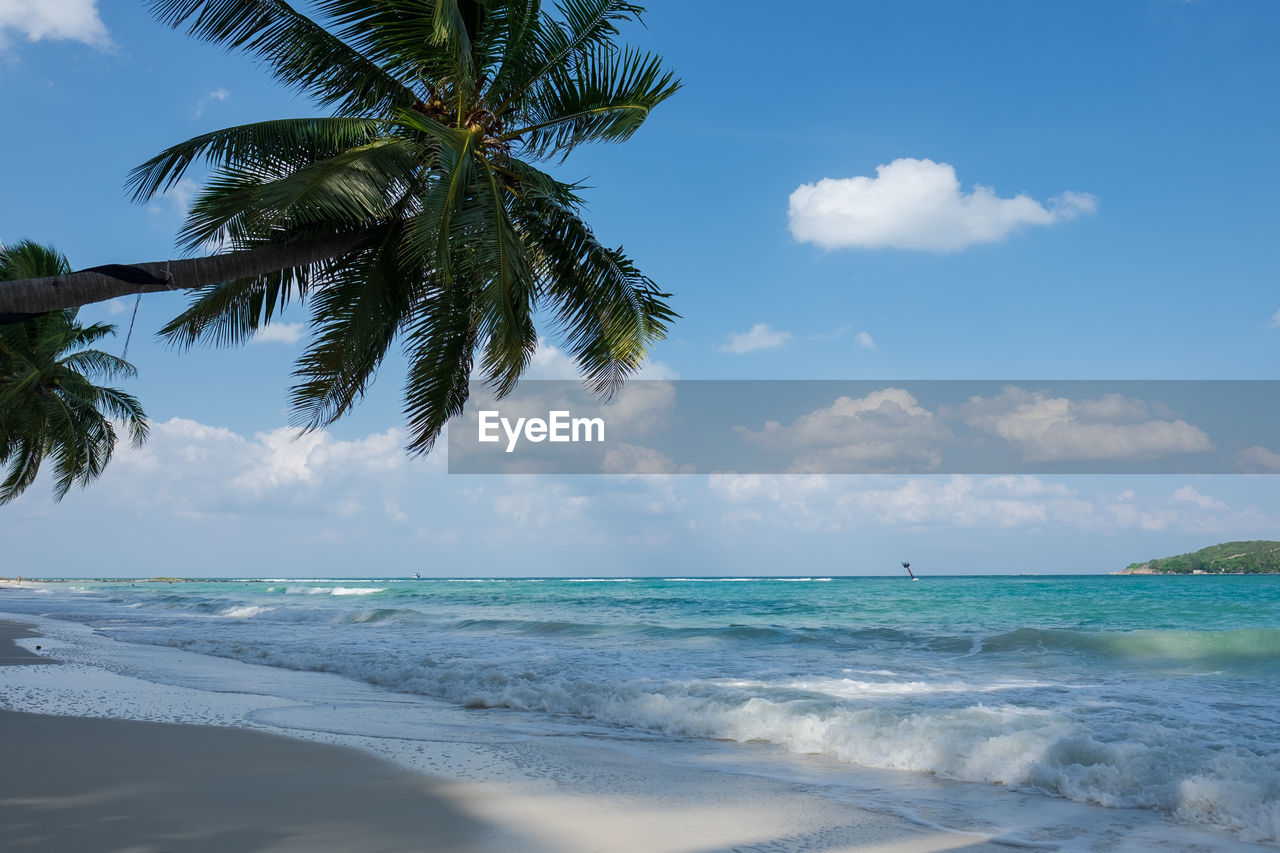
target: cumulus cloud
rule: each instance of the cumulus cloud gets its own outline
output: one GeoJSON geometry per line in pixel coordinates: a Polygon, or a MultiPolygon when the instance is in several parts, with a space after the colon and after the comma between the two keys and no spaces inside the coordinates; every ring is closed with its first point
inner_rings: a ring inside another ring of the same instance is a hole
{"type": "Polygon", "coordinates": [[[870,334],[865,331],[856,334],[855,341],[858,346],[864,349],[871,350],[875,350],[877,347],[876,343],[870,334]]]}
{"type": "Polygon", "coordinates": [[[46,40],[64,40],[77,41],[103,50],[112,47],[110,36],[99,15],[96,0],[0,0],[0,51],[6,50],[12,37],[17,36],[31,42],[46,40]]]}
{"type": "Polygon", "coordinates": [[[304,326],[300,323],[280,323],[276,322],[258,329],[248,342],[256,344],[277,343],[288,345],[297,344],[302,338],[304,331],[304,326]]]}
{"type": "Polygon", "coordinates": [[[791,338],[791,333],[773,329],[768,323],[760,323],[754,325],[749,331],[731,334],[728,341],[719,347],[720,351],[738,355],[759,350],[781,347],[791,338]]]}
{"type": "Polygon", "coordinates": [[[824,248],[900,249],[942,251],[955,251],[977,243],[998,242],[1023,227],[1051,225],[1096,212],[1097,199],[1089,194],[1069,191],[1042,203],[1025,194],[1002,198],[992,188],[976,184],[971,192],[964,192],[952,165],[925,159],[902,158],[877,167],[876,177],[828,178],[798,187],[790,196],[789,221],[792,234],[800,242],[812,242],[824,248]]]}
{"type": "Polygon", "coordinates": [[[1040,462],[1074,460],[1145,459],[1213,450],[1208,434],[1181,419],[1167,420],[1156,419],[1145,402],[1110,393],[1098,399],[1077,402],[1011,386],[994,398],[975,397],[955,411],[968,425],[1008,441],[1021,449],[1024,460],[1040,462]]]}
{"type": "Polygon", "coordinates": [[[1280,310],[1277,310],[1275,314],[1272,317],[1270,323],[1270,327],[1280,327],[1280,310]]]}
{"type": "Polygon", "coordinates": [[[394,429],[353,440],[339,440],[324,430],[302,434],[286,426],[247,437],[228,429],[179,418],[153,425],[151,437],[142,449],[120,446],[99,488],[115,502],[143,506],[157,505],[174,514],[191,517],[223,513],[256,512],[268,505],[275,511],[329,512],[345,518],[384,503],[399,473],[411,469],[422,474],[442,468],[443,458],[411,459],[403,452],[404,432],[394,429]]]}
{"type": "Polygon", "coordinates": [[[909,392],[896,388],[885,388],[859,398],[839,397],[831,405],[800,416],[787,427],[776,421],[767,421],[758,432],[738,425],[734,431],[750,444],[769,450],[796,453],[793,469],[800,472],[855,472],[869,470],[935,469],[941,462],[941,446],[951,435],[935,414],[922,407],[909,392]]]}

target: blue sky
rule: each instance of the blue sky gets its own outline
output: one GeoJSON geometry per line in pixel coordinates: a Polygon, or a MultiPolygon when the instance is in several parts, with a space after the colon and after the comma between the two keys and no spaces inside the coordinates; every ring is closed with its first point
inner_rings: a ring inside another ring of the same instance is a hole
{"type": "MultiPolygon", "coordinates": [[[[590,219],[606,242],[623,245],[674,298],[683,318],[654,354],[650,375],[685,378],[1276,378],[1280,349],[1276,224],[1280,7],[1267,1],[1135,0],[1073,3],[817,2],[792,16],[767,3],[655,3],[628,41],[661,53],[686,84],[628,144],[579,151],[558,172],[589,183],[590,219]]],[[[153,333],[184,304],[177,295],[143,298],[129,354],[142,374],[132,385],[157,425],[147,451],[123,451],[100,483],[53,505],[43,484],[2,512],[10,562],[32,574],[639,574],[876,573],[905,558],[940,571],[1101,571],[1229,538],[1280,538],[1280,486],[1267,477],[858,478],[448,477],[439,458],[409,460],[398,452],[400,364],[389,364],[361,410],[326,434],[290,441],[285,396],[303,325],[239,350],[172,352],[153,333]]],[[[210,129],[267,118],[316,114],[242,56],[230,55],[154,23],[140,2],[0,0],[0,242],[28,237],[58,245],[77,267],[173,257],[184,191],[147,206],[130,205],[122,187],[128,170],[167,145],[210,129]]],[[[131,301],[85,308],[84,317],[128,325],[131,301]]],[[[536,375],[563,376],[566,364],[549,340],[536,375]]]]}

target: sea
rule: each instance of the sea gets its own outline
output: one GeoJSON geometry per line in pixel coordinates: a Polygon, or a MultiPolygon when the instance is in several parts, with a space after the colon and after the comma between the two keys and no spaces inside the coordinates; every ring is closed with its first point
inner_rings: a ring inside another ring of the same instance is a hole
{"type": "MultiPolygon", "coordinates": [[[[370,692],[449,706],[483,732],[520,731],[525,736],[586,738],[679,763],[694,753],[729,772],[774,775],[922,822],[1037,848],[1092,849],[1275,847],[1280,839],[1280,576],[1049,576],[811,577],[233,579],[183,582],[69,581],[9,587],[0,596],[0,612],[81,627],[64,640],[97,643],[97,664],[143,679],[181,681],[183,669],[148,663],[147,648],[251,663],[259,672],[310,671],[333,674],[370,692]]],[[[377,727],[382,736],[413,737],[412,702],[378,714],[331,715],[326,726],[377,727]]],[[[0,674],[0,706],[44,711],[37,696],[6,690],[0,674]]],[[[271,691],[269,677],[252,689],[271,691]]]]}

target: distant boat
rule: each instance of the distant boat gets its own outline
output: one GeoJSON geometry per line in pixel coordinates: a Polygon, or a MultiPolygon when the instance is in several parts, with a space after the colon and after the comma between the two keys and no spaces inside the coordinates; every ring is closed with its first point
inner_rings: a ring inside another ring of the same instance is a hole
{"type": "Polygon", "coordinates": [[[901,564],[904,569],[906,569],[912,581],[918,581],[919,578],[915,576],[911,570],[909,562],[903,561],[901,564]]]}
{"type": "Polygon", "coordinates": [[[413,575],[414,579],[420,579],[421,577],[419,572],[415,571],[413,575]]]}

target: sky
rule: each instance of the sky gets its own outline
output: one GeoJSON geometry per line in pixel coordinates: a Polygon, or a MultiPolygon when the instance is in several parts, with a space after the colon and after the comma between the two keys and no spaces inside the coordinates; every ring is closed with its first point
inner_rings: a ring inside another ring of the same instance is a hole
{"type": "MultiPolygon", "coordinates": [[[[645,366],[644,376],[667,379],[1014,379],[1280,379],[1280,242],[1276,236],[1280,6],[1268,0],[1195,0],[811,2],[797,16],[772,3],[651,3],[642,26],[625,30],[624,41],[660,54],[685,84],[626,144],[579,149],[555,173],[587,183],[588,219],[606,244],[621,245],[672,297],[681,318],[645,366]]],[[[1231,539],[1280,538],[1280,480],[1266,476],[1050,476],[912,475],[468,476],[447,474],[443,451],[408,458],[400,402],[403,362],[390,359],[362,407],[328,431],[296,437],[286,402],[292,363],[308,337],[306,313],[292,312],[243,349],[174,351],[154,335],[185,303],[180,294],[142,298],[127,355],[141,374],[126,387],[142,399],[154,426],[143,451],[122,446],[102,479],[54,504],[46,480],[0,512],[1,575],[87,576],[714,575],[883,574],[907,558],[925,573],[1098,572],[1231,539]]],[[[0,244],[28,238],[57,245],[76,267],[176,258],[175,237],[200,174],[150,204],[132,205],[123,188],[129,170],[168,145],[212,129],[271,118],[321,114],[253,63],[160,25],[134,0],[0,0],[0,244]]],[[[566,379],[572,370],[549,327],[529,376],[566,379]]],[[[119,324],[121,348],[135,302],[127,298],[84,308],[82,318],[119,324]]]]}

